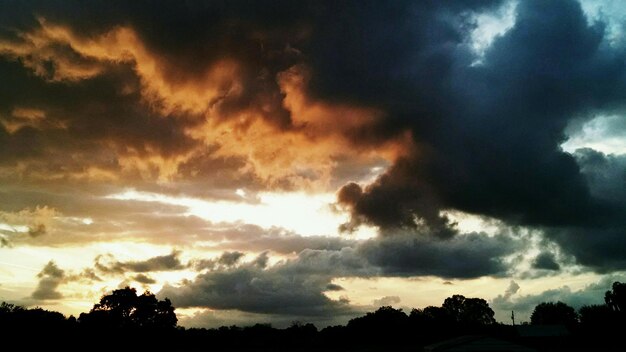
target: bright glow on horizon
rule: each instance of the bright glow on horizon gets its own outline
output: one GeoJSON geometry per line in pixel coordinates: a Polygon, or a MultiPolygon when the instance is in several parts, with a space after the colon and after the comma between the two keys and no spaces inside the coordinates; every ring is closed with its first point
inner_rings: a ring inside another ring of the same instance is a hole
{"type": "Polygon", "coordinates": [[[28,232],[29,229],[28,226],[20,225],[13,226],[5,223],[0,223],[0,230],[7,231],[22,233],[28,232]]]}
{"type": "MultiPolygon", "coordinates": [[[[175,197],[159,194],[130,190],[119,194],[110,195],[108,198],[123,200],[152,201],[188,207],[188,214],[196,216],[214,222],[240,222],[256,225],[264,228],[281,227],[304,236],[322,235],[327,236],[338,235],[338,227],[349,220],[349,213],[339,213],[330,207],[336,200],[334,193],[308,194],[304,192],[278,193],[269,192],[257,194],[259,203],[236,202],[223,200],[217,201],[208,201],[197,198],[183,197],[175,197]]],[[[358,239],[370,238],[376,236],[376,228],[363,226],[351,236],[358,239]]]]}

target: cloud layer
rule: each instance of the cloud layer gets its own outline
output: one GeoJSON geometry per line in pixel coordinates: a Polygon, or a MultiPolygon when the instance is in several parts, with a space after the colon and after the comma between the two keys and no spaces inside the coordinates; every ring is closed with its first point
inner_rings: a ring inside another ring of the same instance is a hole
{"type": "MultiPolygon", "coordinates": [[[[342,277],[362,278],[435,276],[447,279],[518,276],[533,277],[592,271],[603,275],[626,269],[626,155],[620,145],[625,130],[626,42],[618,40],[623,23],[607,16],[589,15],[589,4],[571,0],[539,1],[310,1],[153,3],[140,1],[123,3],[3,2],[0,7],[0,199],[0,249],[23,246],[55,248],[129,242],[168,247],[167,254],[125,261],[103,249],[95,257],[90,281],[115,278],[150,285],[162,284],[161,273],[195,271],[196,278],[166,284],[161,292],[181,306],[285,317],[347,315],[361,309],[344,299],[331,299],[331,292],[344,289],[332,280],[342,277]],[[336,232],[303,236],[282,226],[289,212],[275,214],[276,226],[264,227],[238,222],[209,221],[190,210],[189,201],[262,205],[261,192],[294,193],[336,193],[336,202],[325,209],[346,220],[336,232]],[[495,231],[465,229],[454,213],[497,223],[495,231]],[[359,237],[364,226],[377,233],[372,239],[359,237]],[[150,200],[123,196],[140,192],[156,196],[150,200]],[[485,15],[501,26],[485,27],[485,15]]],[[[31,298],[42,300],[62,299],[62,284],[90,275],[61,270],[52,261],[44,266],[31,298]]],[[[508,302],[520,287],[512,284],[499,301],[508,302]]],[[[400,302],[390,295],[379,302],[400,302]]]]}

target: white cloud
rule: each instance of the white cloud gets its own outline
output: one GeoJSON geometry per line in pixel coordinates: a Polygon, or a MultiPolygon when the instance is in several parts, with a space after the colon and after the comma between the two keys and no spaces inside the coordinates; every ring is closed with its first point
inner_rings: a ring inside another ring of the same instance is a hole
{"type": "Polygon", "coordinates": [[[470,38],[470,44],[472,49],[478,57],[473,64],[480,64],[485,53],[492,43],[495,38],[502,35],[512,28],[515,23],[515,8],[518,1],[508,1],[495,11],[477,14],[475,15],[476,27],[471,33],[470,38]]]}
{"type": "Polygon", "coordinates": [[[582,148],[590,148],[608,154],[626,154],[626,116],[622,115],[599,115],[588,121],[575,121],[569,125],[566,131],[568,135],[568,140],[560,146],[567,152],[572,153],[577,149],[582,148]]]}

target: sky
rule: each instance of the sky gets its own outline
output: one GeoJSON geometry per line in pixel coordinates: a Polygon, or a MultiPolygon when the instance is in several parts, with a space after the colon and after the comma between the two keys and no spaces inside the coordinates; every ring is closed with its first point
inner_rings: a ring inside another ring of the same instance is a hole
{"type": "Polygon", "coordinates": [[[500,322],[509,323],[511,309],[522,322],[539,302],[561,300],[575,307],[600,302],[613,281],[626,281],[626,9],[620,1],[581,0],[351,1],[196,1],[174,2],[124,1],[0,1],[0,300],[27,306],[37,306],[75,315],[89,310],[102,295],[125,285],[172,299],[181,326],[200,327],[270,323],[280,328],[298,320],[324,326],[346,323],[351,318],[387,304],[405,310],[440,304],[452,294],[486,298],[500,322]]]}

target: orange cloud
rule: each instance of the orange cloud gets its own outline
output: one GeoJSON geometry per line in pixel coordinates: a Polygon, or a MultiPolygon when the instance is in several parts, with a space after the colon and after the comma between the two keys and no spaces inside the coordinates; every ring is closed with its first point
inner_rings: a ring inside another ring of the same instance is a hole
{"type": "MultiPolygon", "coordinates": [[[[81,35],[70,28],[40,19],[38,28],[19,35],[17,41],[0,41],[0,54],[20,60],[37,75],[47,80],[74,82],[104,74],[115,65],[131,65],[140,81],[139,92],[147,108],[164,116],[171,114],[193,116],[199,122],[186,129],[187,137],[201,142],[197,148],[174,155],[165,156],[149,147],[139,150],[110,142],[108,147],[115,151],[120,173],[165,182],[178,180],[178,166],[206,154],[207,148],[218,148],[212,157],[238,157],[246,160],[240,171],[254,175],[271,187],[286,188],[300,187],[327,188],[339,161],[347,159],[365,164],[377,160],[385,160],[390,163],[411,148],[411,137],[408,132],[387,141],[366,145],[351,137],[372,129],[384,118],[385,112],[374,108],[312,100],[307,94],[307,84],[312,73],[304,65],[297,65],[280,72],[275,79],[281,94],[270,94],[257,87],[255,103],[243,103],[236,109],[220,109],[223,102],[236,103],[243,93],[250,94],[252,82],[244,80],[245,63],[224,57],[201,65],[206,68],[200,75],[177,77],[171,74],[184,69],[150,51],[132,27],[120,26],[114,27],[102,34],[88,37],[81,35]],[[270,115],[276,113],[276,106],[289,114],[290,121],[278,123],[270,115]],[[46,66],[52,61],[54,68],[51,72],[46,66]]],[[[19,122],[3,123],[10,132],[26,125],[34,125],[46,115],[43,111],[16,109],[13,114],[19,122]]],[[[110,171],[90,167],[78,172],[77,178],[93,176],[110,180],[110,171]]],[[[127,94],[137,88],[121,83],[120,92],[127,94]]]]}
{"type": "Polygon", "coordinates": [[[346,157],[364,162],[382,159],[391,162],[408,150],[412,143],[408,133],[376,146],[361,146],[347,137],[350,132],[371,127],[385,116],[383,112],[372,108],[327,103],[311,100],[305,92],[310,73],[302,66],[295,66],[278,74],[277,80],[284,95],[282,103],[291,114],[291,126],[286,129],[281,129],[262,118],[259,112],[249,111],[242,113],[239,118],[226,121],[209,118],[202,127],[188,131],[193,138],[204,139],[206,144],[216,144],[221,147],[216,154],[225,156],[236,155],[244,157],[248,160],[248,166],[262,179],[274,186],[308,187],[321,188],[327,187],[333,171],[337,166],[338,160],[346,157]]]}
{"type": "Polygon", "coordinates": [[[46,111],[37,108],[15,107],[9,116],[4,117],[0,116],[0,124],[11,134],[13,134],[25,127],[29,127],[37,129],[63,129],[67,127],[64,121],[46,119],[46,111]]]}
{"type": "Polygon", "coordinates": [[[54,24],[40,17],[39,28],[18,35],[19,41],[0,40],[0,54],[18,59],[37,75],[50,81],[67,81],[72,82],[91,78],[105,72],[109,64],[132,64],[142,83],[142,94],[149,104],[159,109],[166,115],[178,110],[199,114],[204,112],[226,96],[240,93],[241,85],[238,81],[238,67],[235,62],[224,59],[210,64],[204,73],[195,79],[174,82],[166,77],[167,63],[146,48],[132,28],[121,26],[115,27],[101,35],[93,37],[83,37],[68,27],[54,24]],[[49,62],[53,62],[53,69],[49,68],[49,62]]]}

